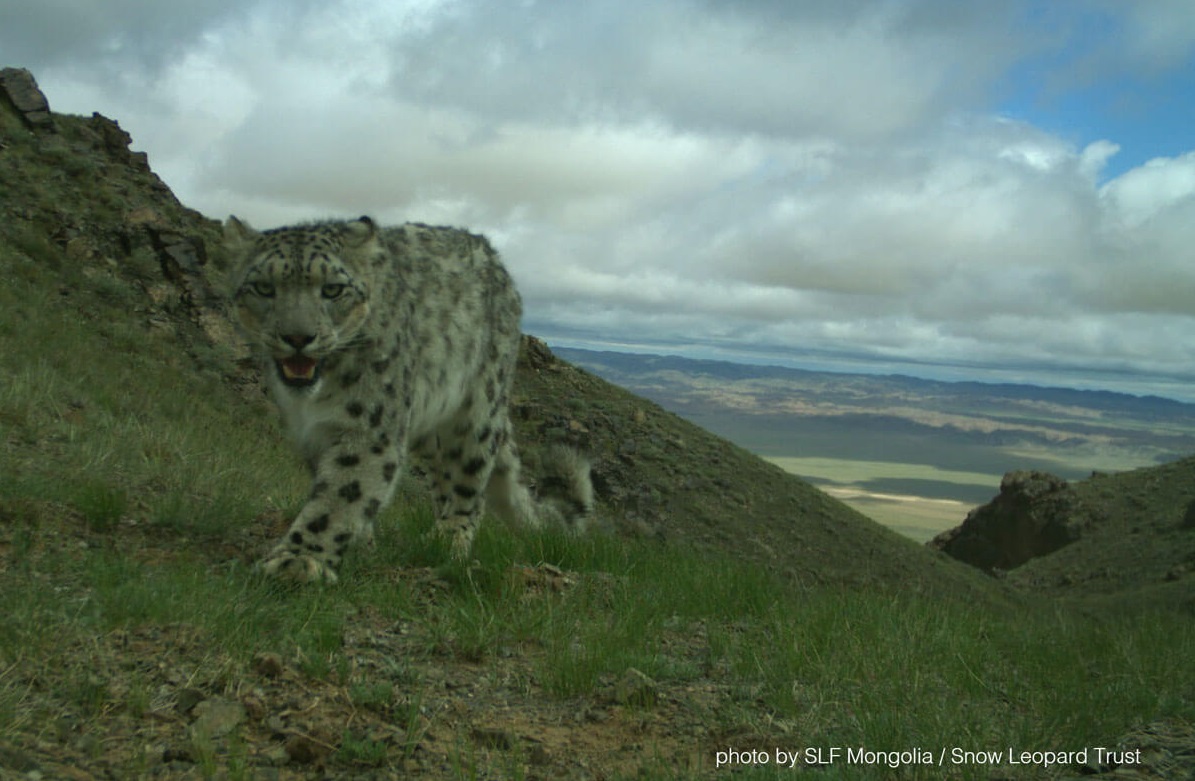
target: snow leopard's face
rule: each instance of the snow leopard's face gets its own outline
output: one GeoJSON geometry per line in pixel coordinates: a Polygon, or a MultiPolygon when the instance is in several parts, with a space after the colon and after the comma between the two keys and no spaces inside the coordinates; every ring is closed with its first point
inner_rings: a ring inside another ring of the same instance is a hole
{"type": "Polygon", "coordinates": [[[240,259],[233,298],[236,319],[253,346],[273,359],[280,381],[293,388],[310,387],[320,380],[321,364],[329,355],[353,345],[359,339],[370,310],[368,272],[368,259],[377,244],[377,228],[368,218],[347,222],[323,223],[258,232],[231,216],[225,226],[226,244],[240,259]]]}

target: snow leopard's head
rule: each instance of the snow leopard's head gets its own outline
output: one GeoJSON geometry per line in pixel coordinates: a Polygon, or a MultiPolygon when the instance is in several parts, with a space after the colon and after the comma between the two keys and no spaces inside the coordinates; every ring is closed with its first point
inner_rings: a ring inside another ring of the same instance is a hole
{"type": "Polygon", "coordinates": [[[311,387],[320,379],[321,365],[327,357],[358,342],[370,310],[370,260],[379,250],[378,231],[374,222],[367,217],[345,222],[325,222],[283,227],[260,232],[233,216],[225,224],[225,243],[235,261],[233,300],[236,320],[253,347],[273,361],[280,381],[293,388],[311,387]]]}

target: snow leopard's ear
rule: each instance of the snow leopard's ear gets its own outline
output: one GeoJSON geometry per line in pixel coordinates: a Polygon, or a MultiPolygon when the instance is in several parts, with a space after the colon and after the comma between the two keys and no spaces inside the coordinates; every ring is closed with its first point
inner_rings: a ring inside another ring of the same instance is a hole
{"type": "Polygon", "coordinates": [[[250,225],[234,216],[229,216],[224,225],[224,242],[226,249],[235,254],[239,254],[252,245],[259,235],[250,225]]]}
{"type": "Polygon", "coordinates": [[[357,219],[346,223],[344,240],[347,247],[354,248],[361,248],[373,240],[377,233],[377,225],[369,216],[363,216],[357,219]]]}

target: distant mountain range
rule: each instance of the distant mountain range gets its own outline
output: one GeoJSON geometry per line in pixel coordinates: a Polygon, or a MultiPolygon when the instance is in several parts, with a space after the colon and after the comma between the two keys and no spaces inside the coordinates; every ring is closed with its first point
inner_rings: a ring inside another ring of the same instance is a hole
{"type": "Polygon", "coordinates": [[[649,399],[682,416],[825,487],[879,495],[955,501],[969,506],[990,500],[1004,471],[1037,468],[1073,480],[1097,471],[1118,471],[1170,462],[1195,452],[1195,405],[1158,397],[1028,385],[933,381],[898,375],[843,374],[665,356],[555,347],[554,352],[569,361],[649,399]]]}

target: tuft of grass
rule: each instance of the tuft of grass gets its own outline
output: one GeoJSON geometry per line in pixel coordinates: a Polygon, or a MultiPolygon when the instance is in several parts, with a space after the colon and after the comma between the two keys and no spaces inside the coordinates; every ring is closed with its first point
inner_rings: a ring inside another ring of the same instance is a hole
{"type": "Polygon", "coordinates": [[[354,705],[382,713],[388,712],[395,702],[395,693],[393,685],[388,682],[361,682],[349,686],[349,696],[354,705]]]}
{"type": "Polygon", "coordinates": [[[381,767],[386,763],[388,756],[388,750],[385,743],[350,730],[344,733],[338,750],[335,757],[339,762],[349,765],[368,767],[381,767]]]}
{"type": "Polygon", "coordinates": [[[408,697],[404,707],[397,711],[398,723],[405,731],[404,739],[401,747],[404,758],[409,760],[413,757],[421,742],[426,738],[429,728],[429,723],[423,716],[423,708],[424,700],[421,688],[416,694],[408,697]]]}
{"type": "Polygon", "coordinates": [[[204,538],[215,538],[226,536],[237,521],[247,522],[253,515],[255,507],[246,500],[242,490],[236,487],[230,489],[213,488],[210,493],[189,494],[181,490],[167,492],[155,498],[148,508],[148,521],[155,526],[185,536],[204,538]]]}
{"type": "Polygon", "coordinates": [[[129,504],[127,494],[123,489],[100,482],[87,480],[74,488],[70,501],[82,515],[90,531],[98,533],[108,532],[115,527],[128,508],[129,504]]]}

